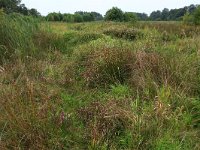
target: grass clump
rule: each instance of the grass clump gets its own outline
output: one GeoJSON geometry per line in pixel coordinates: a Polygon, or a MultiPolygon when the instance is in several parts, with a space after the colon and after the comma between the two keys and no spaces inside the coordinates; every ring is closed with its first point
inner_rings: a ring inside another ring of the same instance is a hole
{"type": "Polygon", "coordinates": [[[17,56],[22,56],[22,57],[34,55],[35,53],[34,46],[32,42],[32,37],[34,33],[38,31],[38,25],[37,21],[29,17],[25,17],[18,14],[15,14],[7,15],[1,12],[0,17],[0,39],[0,60],[2,64],[3,62],[4,61],[11,60],[17,56]]]}
{"type": "Polygon", "coordinates": [[[128,28],[130,29],[124,28],[111,28],[106,30],[103,32],[103,33],[110,36],[118,38],[121,38],[127,40],[135,40],[137,38],[142,36],[141,30],[140,32],[138,29],[134,29],[128,28]]]}
{"type": "Polygon", "coordinates": [[[131,65],[134,61],[134,58],[132,52],[128,50],[109,48],[106,48],[102,49],[96,50],[90,53],[85,60],[83,66],[85,68],[82,74],[83,77],[89,87],[93,87],[102,86],[104,87],[117,83],[123,84],[128,79],[131,74],[131,65]]]}
{"type": "Polygon", "coordinates": [[[89,105],[78,110],[80,118],[83,121],[87,128],[86,129],[86,133],[92,133],[90,134],[85,134],[89,137],[86,137],[90,143],[88,143],[92,149],[99,148],[99,147],[112,148],[116,148],[115,145],[121,143],[120,138],[130,127],[133,122],[135,121],[135,117],[133,113],[129,110],[129,112],[127,108],[123,108],[123,106],[121,106],[114,101],[111,100],[104,104],[98,102],[94,102],[89,105]]]}

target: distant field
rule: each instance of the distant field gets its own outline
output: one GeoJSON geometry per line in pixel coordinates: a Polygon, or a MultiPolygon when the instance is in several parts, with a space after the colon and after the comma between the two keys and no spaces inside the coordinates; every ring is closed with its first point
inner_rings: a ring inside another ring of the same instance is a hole
{"type": "Polygon", "coordinates": [[[0,149],[82,149],[101,150],[114,149],[145,150],[198,150],[200,146],[200,63],[200,26],[187,26],[180,22],[138,22],[134,24],[130,23],[102,22],[80,23],[62,23],[52,22],[48,23],[16,16],[14,20],[5,15],[1,14],[0,25],[0,149]]]}

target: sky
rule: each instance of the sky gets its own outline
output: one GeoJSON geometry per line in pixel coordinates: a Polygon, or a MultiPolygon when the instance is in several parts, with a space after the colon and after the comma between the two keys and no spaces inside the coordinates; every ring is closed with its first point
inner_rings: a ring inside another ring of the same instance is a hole
{"type": "Polygon", "coordinates": [[[23,3],[29,8],[36,8],[42,15],[46,15],[51,12],[72,13],[76,12],[77,11],[95,11],[100,13],[103,15],[105,14],[107,10],[113,7],[118,7],[122,9],[123,11],[132,12],[137,12],[150,14],[152,11],[157,10],[161,10],[165,8],[173,9],[176,8],[180,8],[185,6],[189,6],[191,4],[200,4],[200,0],[22,0],[22,4],[23,3]]]}

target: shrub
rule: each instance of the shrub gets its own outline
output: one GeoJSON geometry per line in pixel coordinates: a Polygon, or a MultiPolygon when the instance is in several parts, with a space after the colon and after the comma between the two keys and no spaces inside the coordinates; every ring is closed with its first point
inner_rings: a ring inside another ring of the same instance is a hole
{"type": "Polygon", "coordinates": [[[123,11],[120,9],[116,7],[113,7],[113,8],[107,11],[105,16],[105,20],[108,21],[115,21],[120,22],[124,21],[123,11]]]}
{"type": "Polygon", "coordinates": [[[196,25],[200,25],[200,6],[198,6],[195,11],[194,14],[194,24],[196,25]]]}
{"type": "Polygon", "coordinates": [[[140,37],[142,36],[142,32],[136,29],[118,28],[111,28],[106,30],[105,29],[104,34],[109,35],[113,37],[122,38],[122,39],[131,40],[135,40],[135,39],[140,37]]]}
{"type": "Polygon", "coordinates": [[[79,14],[75,14],[74,17],[74,22],[75,22],[79,23],[84,21],[82,16],[79,14]]]}
{"type": "Polygon", "coordinates": [[[129,12],[125,12],[124,15],[124,21],[127,22],[136,23],[137,19],[137,15],[134,13],[129,12]]]}
{"type": "Polygon", "coordinates": [[[188,13],[190,12],[188,12],[183,16],[183,20],[184,24],[192,24],[194,20],[194,17],[193,16],[188,13]]]}
{"type": "Polygon", "coordinates": [[[183,18],[183,22],[186,24],[189,24],[200,25],[200,6],[198,6],[193,13],[190,14],[189,12],[186,13],[183,18]]]}

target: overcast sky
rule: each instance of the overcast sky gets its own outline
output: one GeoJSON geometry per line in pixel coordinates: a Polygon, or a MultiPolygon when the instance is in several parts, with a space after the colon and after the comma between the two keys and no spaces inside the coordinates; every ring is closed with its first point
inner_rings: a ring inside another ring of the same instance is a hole
{"type": "Polygon", "coordinates": [[[168,9],[176,8],[180,8],[184,6],[187,6],[191,4],[200,4],[200,0],[22,0],[22,4],[23,3],[29,8],[36,8],[42,15],[46,15],[51,12],[55,12],[68,13],[73,13],[80,10],[85,11],[95,11],[100,13],[104,15],[106,11],[114,6],[116,6],[120,8],[124,11],[137,12],[144,12],[148,14],[155,10],[161,10],[164,8],[170,8],[168,9]]]}

